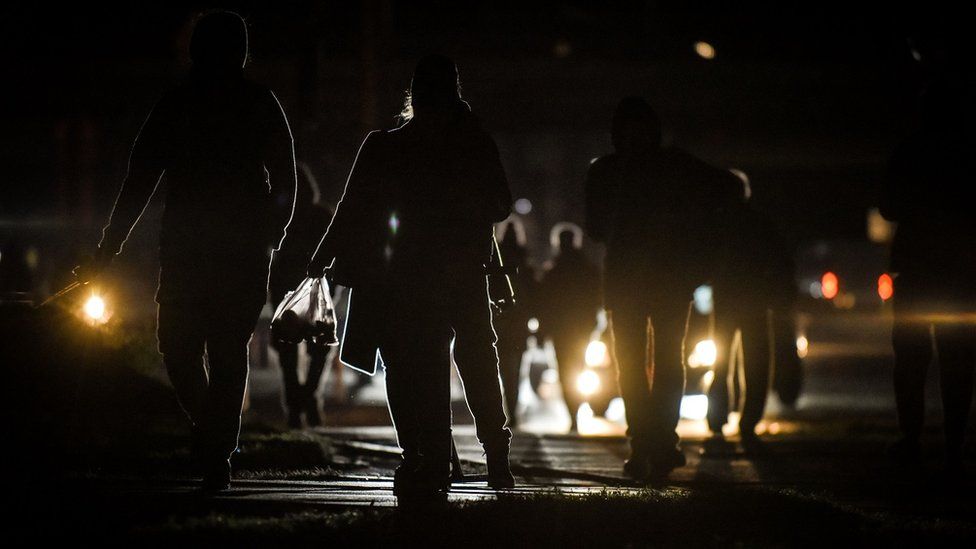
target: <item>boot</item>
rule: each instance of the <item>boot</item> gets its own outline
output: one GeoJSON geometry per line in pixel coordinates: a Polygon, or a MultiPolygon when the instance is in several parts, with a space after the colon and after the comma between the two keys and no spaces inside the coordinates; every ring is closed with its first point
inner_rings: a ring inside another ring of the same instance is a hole
{"type": "Polygon", "coordinates": [[[496,443],[484,445],[488,472],[487,477],[487,482],[488,486],[495,490],[506,489],[511,489],[515,487],[515,478],[511,470],[509,458],[510,448],[510,440],[506,437],[496,443]]]}
{"type": "Polygon", "coordinates": [[[204,466],[204,472],[201,487],[202,491],[210,493],[223,491],[230,488],[231,478],[231,467],[229,459],[219,459],[206,462],[204,466]]]}
{"type": "Polygon", "coordinates": [[[685,455],[680,450],[672,446],[655,452],[650,457],[649,463],[650,469],[650,477],[658,478],[665,477],[674,469],[682,467],[687,463],[685,455]]]}
{"type": "Polygon", "coordinates": [[[420,461],[410,460],[404,460],[394,473],[393,492],[397,498],[412,501],[445,499],[450,487],[450,470],[443,471],[441,467],[434,470],[420,461]]]}
{"type": "Polygon", "coordinates": [[[488,472],[487,477],[487,482],[488,486],[496,490],[515,488],[515,478],[511,470],[508,453],[506,451],[503,455],[487,455],[487,466],[488,472]]]}

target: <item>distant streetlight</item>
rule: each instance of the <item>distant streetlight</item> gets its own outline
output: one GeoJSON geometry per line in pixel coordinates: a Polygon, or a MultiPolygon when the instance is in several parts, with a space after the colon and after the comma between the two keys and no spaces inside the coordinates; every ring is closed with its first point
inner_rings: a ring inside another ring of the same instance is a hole
{"type": "Polygon", "coordinates": [[[711,60],[715,58],[716,54],[715,48],[709,43],[704,41],[699,41],[694,44],[694,49],[697,54],[702,58],[707,60],[711,60]]]}

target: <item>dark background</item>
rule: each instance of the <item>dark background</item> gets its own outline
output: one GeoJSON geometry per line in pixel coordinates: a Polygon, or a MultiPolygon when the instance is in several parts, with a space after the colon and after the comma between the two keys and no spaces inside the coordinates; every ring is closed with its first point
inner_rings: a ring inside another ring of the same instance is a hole
{"type": "MultiPolygon", "coordinates": [[[[464,95],[498,141],[515,196],[529,199],[535,208],[525,218],[535,263],[546,260],[549,227],[562,220],[582,223],[582,182],[590,159],[611,151],[608,122],[616,102],[625,95],[642,94],[659,110],[673,142],[718,165],[745,171],[751,179],[755,200],[774,216],[790,241],[864,238],[865,217],[893,146],[910,131],[916,98],[924,82],[924,66],[913,57],[925,40],[953,38],[959,16],[925,3],[900,8],[839,3],[679,2],[320,2],[134,2],[123,4],[80,3],[64,8],[44,3],[26,3],[4,8],[2,27],[6,98],[0,142],[3,170],[0,176],[0,243],[16,241],[37,251],[39,280],[50,288],[81,253],[93,250],[125,171],[128,149],[151,105],[187,70],[186,48],[194,15],[210,7],[234,9],[247,19],[251,35],[249,75],[276,91],[292,124],[299,159],[310,167],[329,202],[337,200],[359,144],[368,129],[393,127],[417,57],[434,51],[454,56],[460,68],[464,95]],[[717,51],[714,60],[701,59],[694,50],[696,41],[708,41],[717,51]]],[[[126,253],[132,264],[153,264],[153,223],[143,223],[126,253]]],[[[157,204],[146,215],[158,216],[157,204]]]]}

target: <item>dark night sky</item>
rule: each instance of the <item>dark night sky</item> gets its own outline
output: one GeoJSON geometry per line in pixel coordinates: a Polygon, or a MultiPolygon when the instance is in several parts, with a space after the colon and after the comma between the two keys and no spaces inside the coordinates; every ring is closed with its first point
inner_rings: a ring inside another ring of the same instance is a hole
{"type": "MultiPolygon", "coordinates": [[[[807,2],[791,8],[769,2],[362,2],[181,2],[79,3],[66,9],[32,2],[6,8],[2,24],[9,110],[0,138],[5,169],[0,215],[3,230],[18,230],[26,219],[57,215],[90,230],[102,223],[123,175],[128,147],[144,116],[157,97],[176,82],[187,64],[183,53],[192,14],[210,6],[236,9],[250,21],[252,52],[251,75],[277,91],[291,120],[300,152],[333,196],[338,192],[364,131],[391,125],[409,78],[412,61],[426,52],[441,51],[457,58],[467,96],[498,139],[516,193],[543,203],[544,224],[560,218],[578,219],[581,207],[559,187],[579,184],[589,158],[608,151],[607,128],[614,103],[624,94],[644,94],[658,107],[677,144],[721,165],[746,168],[771,206],[783,211],[784,202],[803,203],[808,213],[819,207],[809,202],[836,189],[832,202],[852,225],[871,200],[872,186],[882,174],[887,153],[910,128],[912,107],[924,76],[909,47],[908,37],[953,37],[944,22],[954,20],[951,13],[871,7],[852,8],[844,3],[807,2]],[[717,56],[710,62],[696,57],[692,45],[700,39],[715,45],[717,56]],[[550,197],[566,195],[571,203],[551,203],[550,197]]],[[[789,213],[790,217],[815,224],[824,216],[789,213]]]]}

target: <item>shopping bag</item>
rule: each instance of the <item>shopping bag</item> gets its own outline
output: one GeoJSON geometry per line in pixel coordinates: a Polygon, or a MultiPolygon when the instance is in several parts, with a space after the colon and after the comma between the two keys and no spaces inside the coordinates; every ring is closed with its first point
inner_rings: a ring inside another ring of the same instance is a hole
{"type": "Polygon", "coordinates": [[[338,344],[336,333],[336,317],[327,280],[323,277],[310,278],[303,280],[295,290],[287,293],[276,309],[271,326],[272,337],[279,343],[296,344],[306,340],[309,344],[320,346],[333,346],[338,344]]]}

